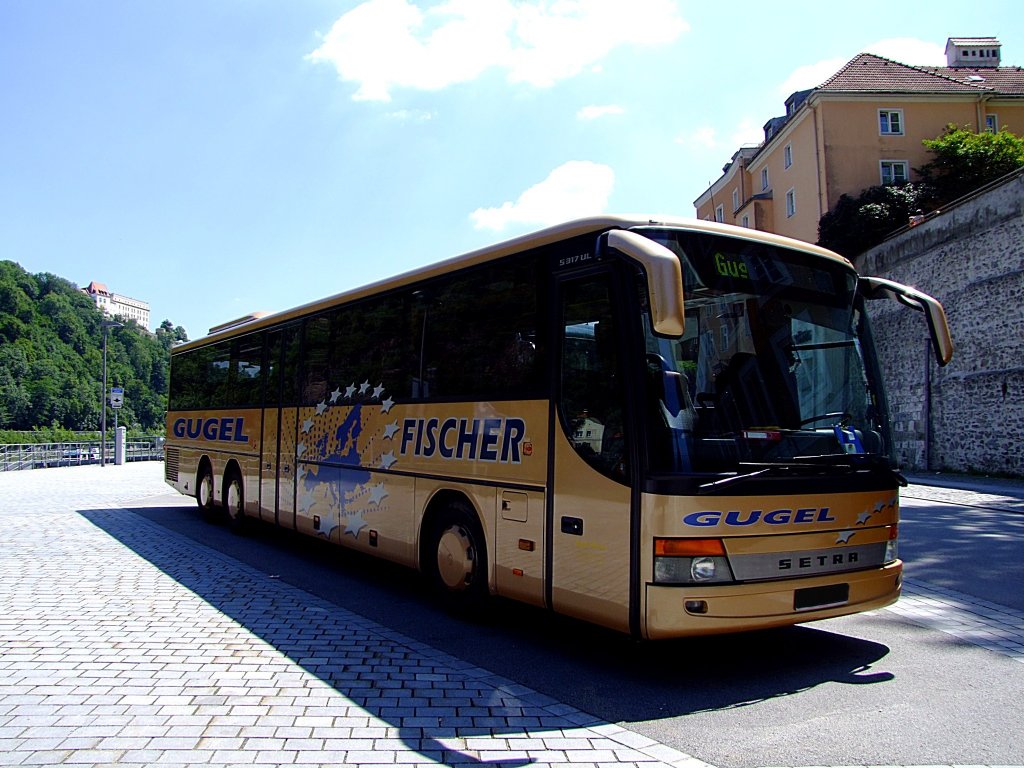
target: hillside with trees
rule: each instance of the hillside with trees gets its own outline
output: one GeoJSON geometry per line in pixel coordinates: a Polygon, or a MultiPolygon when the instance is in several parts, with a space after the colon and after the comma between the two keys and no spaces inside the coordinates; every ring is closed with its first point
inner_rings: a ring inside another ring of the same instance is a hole
{"type": "MultiPolygon", "coordinates": [[[[10,432],[40,430],[99,431],[101,412],[103,315],[91,299],[68,280],[48,273],[30,274],[15,262],[0,260],[0,441],[19,442],[10,432]]],[[[122,320],[124,327],[107,331],[107,383],[124,388],[124,405],[118,413],[120,424],[134,431],[163,432],[167,399],[170,349],[175,343],[187,340],[184,329],[165,320],[153,335],[131,320],[122,320]]],[[[108,408],[108,429],[112,426],[113,416],[108,408]]]]}

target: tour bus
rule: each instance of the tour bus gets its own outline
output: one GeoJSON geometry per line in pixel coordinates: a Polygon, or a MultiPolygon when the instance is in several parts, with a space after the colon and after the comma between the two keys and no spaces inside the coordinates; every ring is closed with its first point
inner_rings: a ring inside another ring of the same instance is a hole
{"type": "Polygon", "coordinates": [[[211,329],[208,336],[173,349],[164,472],[169,485],[196,499],[203,512],[237,527],[261,521],[420,570],[446,604],[471,608],[490,595],[517,600],[647,639],[747,630],[812,621],[886,606],[900,595],[902,563],[898,556],[899,474],[879,365],[865,303],[888,297],[922,312],[938,364],[950,361],[952,345],[944,311],[934,298],[889,280],[858,276],[848,260],[823,248],[761,232],[704,221],[607,216],[572,221],[275,314],[255,314],[211,329]]]}

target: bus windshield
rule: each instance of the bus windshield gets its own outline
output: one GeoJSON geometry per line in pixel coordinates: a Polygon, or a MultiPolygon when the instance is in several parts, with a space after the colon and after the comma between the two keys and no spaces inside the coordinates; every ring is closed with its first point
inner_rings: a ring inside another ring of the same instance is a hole
{"type": "Polygon", "coordinates": [[[854,271],[843,262],[811,257],[771,244],[683,231],[643,229],[641,233],[672,250],[682,262],[687,329],[680,339],[656,335],[645,316],[644,324],[648,390],[649,436],[648,465],[653,473],[736,472],[741,463],[774,463],[833,457],[838,464],[851,454],[868,454],[894,461],[883,395],[854,271]]]}

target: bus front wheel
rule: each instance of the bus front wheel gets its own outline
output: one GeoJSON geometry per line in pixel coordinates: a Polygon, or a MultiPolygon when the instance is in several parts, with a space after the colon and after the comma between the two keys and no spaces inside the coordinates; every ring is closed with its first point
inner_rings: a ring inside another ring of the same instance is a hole
{"type": "Polygon", "coordinates": [[[214,488],[212,471],[208,465],[204,465],[200,471],[196,489],[196,498],[199,509],[205,518],[210,522],[214,522],[216,518],[216,505],[214,499],[214,488]]]}
{"type": "Polygon", "coordinates": [[[425,568],[434,591],[447,607],[455,609],[466,609],[478,606],[488,594],[486,548],[482,530],[474,512],[463,504],[452,504],[444,510],[431,529],[430,545],[425,555],[425,568]]]}

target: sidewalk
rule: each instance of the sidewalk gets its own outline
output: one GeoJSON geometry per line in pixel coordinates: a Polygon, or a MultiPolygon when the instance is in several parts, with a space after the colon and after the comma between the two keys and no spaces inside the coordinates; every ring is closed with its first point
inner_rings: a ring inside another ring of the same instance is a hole
{"type": "MultiPolygon", "coordinates": [[[[115,467],[90,466],[0,474],[0,765],[237,766],[329,765],[390,766],[667,766],[706,768],[702,761],[438,651],[164,529],[120,507],[168,493],[159,463],[142,462],[115,467]]],[[[906,619],[964,637],[964,611],[977,608],[956,596],[933,595],[911,587],[901,610],[906,619]]],[[[909,493],[974,494],[963,498],[1016,505],[1024,496],[1002,485],[963,489],[914,485],[909,493]]]]}
{"type": "Polygon", "coordinates": [[[701,761],[428,647],[167,531],[118,506],[167,491],[160,463],[138,463],[115,467],[84,467],[0,473],[0,765],[234,766],[239,765],[454,765],[601,765],[705,767],[701,761]]]}
{"type": "Polygon", "coordinates": [[[902,491],[902,495],[913,498],[961,504],[967,506],[977,507],[1024,513],[1024,479],[998,478],[945,473],[911,473],[905,475],[912,486],[902,491]]]}

